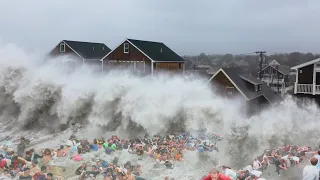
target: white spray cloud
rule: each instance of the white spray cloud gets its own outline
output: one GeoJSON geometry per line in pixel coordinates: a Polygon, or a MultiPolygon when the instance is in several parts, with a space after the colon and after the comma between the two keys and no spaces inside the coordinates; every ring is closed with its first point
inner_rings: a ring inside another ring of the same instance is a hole
{"type": "MultiPolygon", "coordinates": [[[[250,118],[245,117],[242,103],[239,99],[227,100],[215,93],[214,89],[201,79],[163,75],[152,78],[139,78],[125,71],[119,72],[111,72],[104,75],[95,73],[93,69],[87,67],[83,67],[72,73],[68,73],[68,68],[62,63],[66,58],[51,59],[48,63],[43,63],[44,58],[36,55],[29,54],[13,45],[0,46],[0,104],[3,109],[1,119],[12,118],[13,122],[21,127],[34,128],[48,128],[59,129],[60,125],[72,122],[106,126],[112,123],[119,124],[113,128],[131,129],[133,124],[143,127],[150,134],[162,133],[170,129],[174,129],[173,125],[180,125],[188,131],[193,131],[205,127],[209,131],[216,131],[226,134],[230,133],[230,125],[235,122],[240,125],[250,124],[249,135],[261,138],[261,147],[268,146],[267,139],[280,132],[288,132],[296,122],[301,129],[308,131],[319,127],[319,109],[314,105],[298,106],[295,100],[289,97],[278,105],[270,108],[257,115],[250,118]],[[14,109],[11,114],[4,112],[14,109]]],[[[303,136],[301,141],[305,140],[303,136]]]]}

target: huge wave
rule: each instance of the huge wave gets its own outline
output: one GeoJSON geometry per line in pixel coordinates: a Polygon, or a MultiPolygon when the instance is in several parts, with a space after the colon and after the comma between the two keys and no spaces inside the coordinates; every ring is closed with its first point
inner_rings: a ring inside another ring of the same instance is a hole
{"type": "MultiPolygon", "coordinates": [[[[227,100],[217,94],[212,86],[199,77],[186,77],[167,75],[163,74],[155,77],[143,78],[138,77],[125,70],[103,73],[99,70],[84,66],[71,73],[65,63],[66,57],[47,60],[43,57],[27,53],[13,45],[1,45],[0,50],[0,99],[1,121],[6,132],[15,129],[30,131],[34,130],[48,131],[52,133],[57,133],[76,125],[96,127],[106,131],[110,130],[114,131],[119,130],[131,135],[142,133],[155,134],[168,133],[181,130],[192,132],[201,129],[206,129],[210,132],[219,132],[226,136],[227,142],[221,145],[220,149],[228,155],[228,160],[220,159],[221,163],[231,162],[236,166],[241,166],[249,162],[264,149],[289,143],[308,144],[318,144],[316,136],[320,134],[313,130],[319,129],[319,111],[316,105],[312,103],[304,106],[298,105],[292,97],[286,97],[285,100],[249,118],[244,115],[244,105],[237,99],[227,100]]],[[[100,134],[91,131],[87,136],[100,134]]]]}

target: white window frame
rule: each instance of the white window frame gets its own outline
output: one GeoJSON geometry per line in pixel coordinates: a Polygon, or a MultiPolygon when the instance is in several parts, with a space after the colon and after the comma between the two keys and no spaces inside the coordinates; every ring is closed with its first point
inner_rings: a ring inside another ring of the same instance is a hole
{"type": "Polygon", "coordinates": [[[129,43],[124,43],[124,53],[129,53],[129,43]],[[126,46],[127,46],[127,47],[126,48],[126,46]]]}
{"type": "Polygon", "coordinates": [[[65,52],[65,43],[61,43],[59,47],[60,47],[60,50],[59,48],[60,52],[65,52]],[[62,49],[63,46],[63,51],[62,49]]]}
{"type": "Polygon", "coordinates": [[[255,85],[255,91],[258,92],[259,90],[258,85],[255,85]]]}
{"type": "Polygon", "coordinates": [[[262,85],[257,85],[259,86],[258,89],[260,92],[262,89],[262,85]]]}
{"type": "Polygon", "coordinates": [[[226,88],[225,86],[225,91],[227,95],[233,95],[234,93],[234,89],[236,88],[227,86],[226,88]]]}

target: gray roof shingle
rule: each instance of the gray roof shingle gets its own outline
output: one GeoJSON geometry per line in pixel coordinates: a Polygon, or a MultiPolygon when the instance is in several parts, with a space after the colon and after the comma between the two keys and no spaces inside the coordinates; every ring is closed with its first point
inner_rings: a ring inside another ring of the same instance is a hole
{"type": "Polygon", "coordinates": [[[81,56],[85,59],[99,59],[99,60],[111,51],[111,49],[106,46],[106,45],[102,43],[86,42],[76,41],[66,40],[62,40],[81,56]]]}
{"type": "Polygon", "coordinates": [[[184,62],[185,60],[168,47],[164,44],[160,42],[145,41],[132,39],[126,39],[129,41],[133,44],[148,56],[153,60],[155,61],[174,62],[172,61],[179,62],[184,62]]]}
{"type": "Polygon", "coordinates": [[[248,100],[250,100],[258,97],[263,96],[271,103],[275,103],[280,97],[273,92],[267,85],[267,84],[247,74],[243,73],[237,68],[222,68],[223,70],[227,75],[234,83],[245,95],[248,100]],[[262,84],[262,90],[257,92],[252,88],[248,87],[248,84],[247,86],[246,81],[254,85],[262,84]]]}

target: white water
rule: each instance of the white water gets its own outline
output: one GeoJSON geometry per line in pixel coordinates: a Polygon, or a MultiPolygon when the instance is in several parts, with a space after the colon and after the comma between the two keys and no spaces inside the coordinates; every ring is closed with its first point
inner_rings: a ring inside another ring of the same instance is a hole
{"type": "MultiPolygon", "coordinates": [[[[75,130],[80,137],[92,138],[104,136],[111,133],[100,127],[113,122],[112,129],[123,137],[135,135],[141,132],[141,127],[150,134],[165,133],[173,124],[184,125],[187,131],[192,131],[204,127],[211,131],[219,132],[227,136],[230,131],[231,124],[236,121],[238,125],[250,124],[251,126],[246,137],[241,142],[236,140],[241,137],[231,137],[225,142],[220,144],[220,155],[211,154],[208,159],[213,159],[220,164],[233,162],[233,156],[228,156],[229,149],[237,149],[238,143],[245,144],[243,151],[250,152],[247,161],[260,154],[264,148],[269,147],[271,137],[275,134],[279,137],[275,143],[273,138],[271,143],[280,144],[286,141],[309,144],[318,143],[316,133],[309,133],[314,129],[319,129],[319,111],[315,105],[298,107],[295,101],[289,97],[278,105],[248,119],[243,114],[243,106],[237,99],[232,101],[224,99],[217,95],[212,88],[203,80],[190,77],[186,78],[162,75],[158,77],[142,79],[134,76],[127,72],[111,72],[105,75],[95,74],[96,70],[84,67],[70,74],[64,65],[58,64],[65,59],[55,59],[44,65],[43,57],[32,54],[28,54],[14,45],[0,45],[0,104],[1,116],[0,137],[14,139],[24,135],[32,140],[36,147],[49,147],[56,148],[68,138],[75,130]],[[299,136],[287,135],[291,129],[294,121],[300,127],[299,136]],[[69,127],[66,131],[60,132],[60,125],[69,124],[77,122],[74,128],[69,127]],[[259,143],[257,149],[252,149],[250,139],[257,139],[259,143]],[[84,124],[81,129],[76,130],[81,123],[84,124]]],[[[173,170],[153,170],[154,162],[149,160],[142,161],[145,167],[144,172],[147,176],[163,178],[162,172],[178,179],[197,179],[214,167],[212,161],[205,162],[201,161],[196,153],[189,152],[185,157],[186,161],[177,165],[173,170]]],[[[133,158],[124,155],[123,161],[133,158]]],[[[244,152],[234,152],[239,155],[244,152]]]]}

